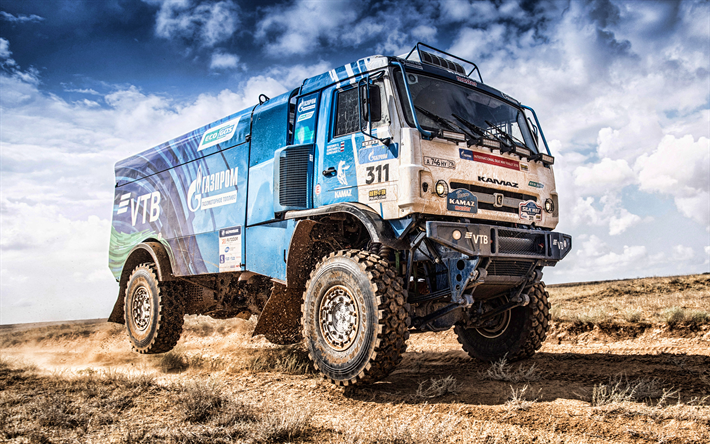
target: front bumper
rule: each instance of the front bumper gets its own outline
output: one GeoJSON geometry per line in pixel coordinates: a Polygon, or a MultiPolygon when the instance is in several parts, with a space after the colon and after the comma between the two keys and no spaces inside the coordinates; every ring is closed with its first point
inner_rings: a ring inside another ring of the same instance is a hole
{"type": "Polygon", "coordinates": [[[529,229],[511,228],[489,225],[434,221],[427,221],[426,226],[426,233],[428,238],[449,248],[469,256],[500,258],[529,259],[543,261],[542,265],[554,265],[568,254],[572,247],[572,236],[563,233],[529,229]]]}

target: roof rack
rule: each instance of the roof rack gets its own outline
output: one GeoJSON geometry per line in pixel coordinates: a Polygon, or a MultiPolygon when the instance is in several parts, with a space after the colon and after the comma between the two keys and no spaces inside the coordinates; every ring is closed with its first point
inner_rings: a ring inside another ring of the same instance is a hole
{"type": "Polygon", "coordinates": [[[464,74],[468,77],[475,72],[477,72],[480,82],[484,84],[480,71],[475,63],[469,61],[420,42],[419,41],[405,58],[406,61],[414,52],[416,50],[421,62],[445,68],[445,69],[459,73],[464,74]],[[432,53],[420,50],[420,46],[433,50],[445,55],[473,66],[470,72],[466,74],[463,67],[459,64],[436,55],[432,53]]]}

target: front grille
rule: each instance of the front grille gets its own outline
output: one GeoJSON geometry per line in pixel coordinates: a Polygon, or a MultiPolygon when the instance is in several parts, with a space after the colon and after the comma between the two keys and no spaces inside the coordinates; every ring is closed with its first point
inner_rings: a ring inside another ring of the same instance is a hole
{"type": "Polygon", "coordinates": [[[532,261],[525,261],[509,259],[503,259],[497,258],[491,260],[487,270],[489,276],[507,276],[522,277],[527,275],[531,270],[533,263],[532,261]]]}
{"type": "Polygon", "coordinates": [[[532,235],[528,232],[524,232],[502,229],[497,229],[497,237],[498,253],[507,254],[517,254],[536,255],[545,256],[545,234],[532,235]]]}
{"type": "Polygon", "coordinates": [[[309,145],[285,150],[280,161],[280,167],[279,202],[282,207],[294,207],[307,208],[307,184],[309,164],[309,158],[311,146],[309,145]]]}
{"type": "Polygon", "coordinates": [[[519,203],[531,200],[537,202],[537,196],[511,191],[485,187],[477,185],[469,184],[458,182],[450,182],[451,190],[461,188],[469,190],[475,195],[478,200],[478,209],[485,210],[503,212],[517,215],[519,212],[519,203]],[[503,205],[499,207],[494,205],[495,199],[494,194],[503,194],[503,205]]]}
{"type": "Polygon", "coordinates": [[[484,210],[504,212],[513,214],[518,215],[519,213],[519,207],[496,207],[492,204],[478,201],[478,208],[484,210]]]}
{"type": "Polygon", "coordinates": [[[457,182],[451,182],[450,184],[452,189],[463,188],[468,190],[476,194],[478,193],[492,196],[495,193],[502,194],[506,197],[523,201],[532,200],[537,202],[537,196],[522,193],[485,187],[482,186],[457,182]]]}

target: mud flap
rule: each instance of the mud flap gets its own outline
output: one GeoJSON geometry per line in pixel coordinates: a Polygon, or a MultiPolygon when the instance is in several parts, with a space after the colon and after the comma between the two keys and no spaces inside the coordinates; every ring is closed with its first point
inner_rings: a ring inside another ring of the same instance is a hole
{"type": "Polygon", "coordinates": [[[259,316],[257,324],[252,336],[263,335],[272,343],[282,345],[295,343],[302,340],[301,321],[301,309],[302,297],[304,290],[303,288],[288,288],[282,284],[274,283],[271,295],[264,308],[259,316]]]}

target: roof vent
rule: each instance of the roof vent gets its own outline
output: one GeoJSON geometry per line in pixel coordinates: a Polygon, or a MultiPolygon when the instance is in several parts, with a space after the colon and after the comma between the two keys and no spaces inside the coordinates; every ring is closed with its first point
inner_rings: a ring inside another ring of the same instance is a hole
{"type": "Polygon", "coordinates": [[[438,66],[451,71],[458,73],[462,75],[467,75],[462,65],[443,58],[429,52],[420,51],[422,62],[432,65],[438,66]]]}

